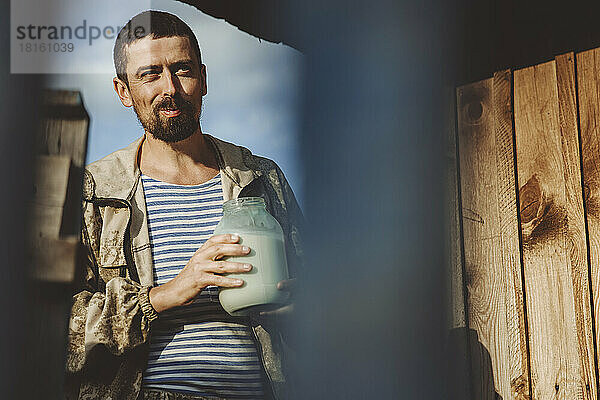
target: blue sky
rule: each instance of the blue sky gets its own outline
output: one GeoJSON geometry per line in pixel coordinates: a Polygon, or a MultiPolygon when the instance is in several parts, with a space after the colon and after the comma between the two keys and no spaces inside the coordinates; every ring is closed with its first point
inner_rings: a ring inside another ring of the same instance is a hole
{"type": "MultiPolygon", "coordinates": [[[[149,8],[172,12],[190,25],[196,34],[201,48],[203,60],[207,67],[208,93],[205,97],[201,123],[203,131],[223,139],[248,147],[252,152],[275,160],[285,173],[299,201],[303,203],[303,184],[298,155],[298,123],[299,79],[302,66],[302,54],[288,46],[261,41],[241,31],[226,22],[203,14],[193,7],[174,1],[129,1],[126,9],[94,7],[93,19],[88,15],[87,20],[98,25],[122,26],[136,12],[149,8]]],[[[89,52],[75,60],[58,60],[66,64],[63,69],[77,64],[76,72],[101,71],[105,73],[74,73],[49,75],[47,87],[80,90],[91,121],[88,151],[88,162],[94,161],[131,142],[144,133],[133,111],[122,106],[112,88],[113,69],[112,64],[112,40],[97,40],[91,47],[84,49],[89,52]]],[[[72,25],[85,17],[70,15],[72,25]]],[[[62,0],[66,3],[78,0],[62,0]]]]}

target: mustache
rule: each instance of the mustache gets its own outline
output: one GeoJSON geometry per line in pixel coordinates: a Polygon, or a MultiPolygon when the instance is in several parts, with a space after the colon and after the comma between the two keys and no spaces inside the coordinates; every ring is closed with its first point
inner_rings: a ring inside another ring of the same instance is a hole
{"type": "Polygon", "coordinates": [[[174,96],[170,96],[166,97],[156,104],[154,110],[156,114],[161,110],[169,110],[178,109],[182,111],[192,111],[193,107],[192,103],[184,99],[178,93],[174,96]]]}

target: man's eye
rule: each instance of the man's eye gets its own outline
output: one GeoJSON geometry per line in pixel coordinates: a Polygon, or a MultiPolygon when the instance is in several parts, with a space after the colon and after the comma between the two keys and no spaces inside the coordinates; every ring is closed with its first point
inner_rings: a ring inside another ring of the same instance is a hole
{"type": "Polygon", "coordinates": [[[158,72],[152,71],[148,71],[141,74],[142,79],[143,78],[152,78],[158,76],[158,72]]]}

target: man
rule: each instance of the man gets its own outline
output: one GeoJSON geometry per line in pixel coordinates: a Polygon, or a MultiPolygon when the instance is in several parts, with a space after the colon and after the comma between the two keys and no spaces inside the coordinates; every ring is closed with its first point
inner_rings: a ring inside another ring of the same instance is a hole
{"type": "Polygon", "coordinates": [[[206,74],[197,41],[191,29],[175,15],[150,10],[135,16],[119,33],[114,48],[115,69],[114,88],[124,106],[133,107],[146,133],[138,141],[88,166],[85,174],[82,237],[87,253],[84,275],[74,299],[70,323],[66,388],[67,398],[106,399],[160,399],[285,398],[286,387],[282,361],[284,344],[280,333],[267,317],[260,319],[234,318],[225,313],[216,299],[217,287],[238,287],[244,282],[221,274],[248,272],[253,266],[222,260],[228,256],[243,256],[250,251],[233,235],[210,236],[220,217],[220,206],[228,199],[247,196],[262,196],[284,230],[290,274],[300,263],[300,228],[302,216],[294,196],[281,171],[273,161],[252,155],[248,150],[203,134],[199,124],[203,96],[207,93],[206,74]]]}

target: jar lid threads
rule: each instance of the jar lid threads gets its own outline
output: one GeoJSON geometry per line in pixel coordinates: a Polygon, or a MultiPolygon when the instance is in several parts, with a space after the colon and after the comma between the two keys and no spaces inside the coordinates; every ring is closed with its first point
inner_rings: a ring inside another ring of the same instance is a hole
{"type": "Polygon", "coordinates": [[[225,213],[230,212],[243,207],[266,207],[264,199],[260,197],[243,197],[241,198],[233,199],[226,201],[223,205],[223,212],[225,213]]]}

